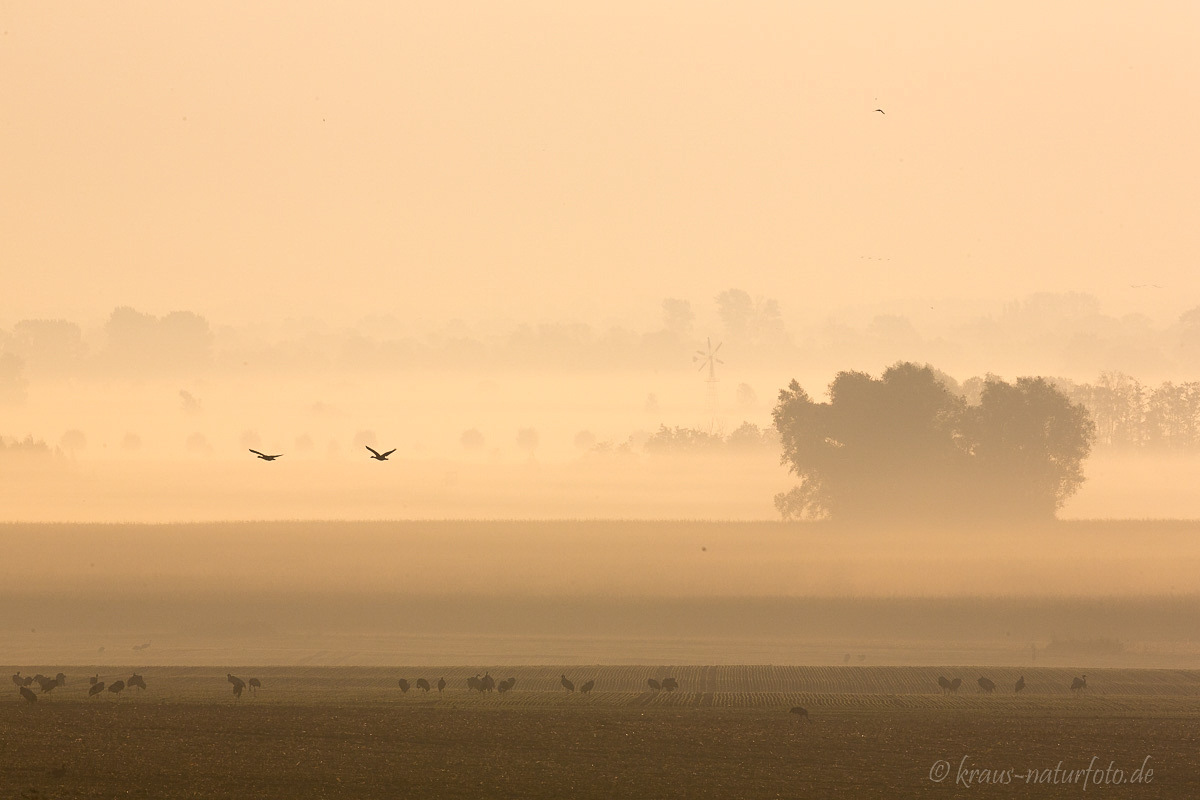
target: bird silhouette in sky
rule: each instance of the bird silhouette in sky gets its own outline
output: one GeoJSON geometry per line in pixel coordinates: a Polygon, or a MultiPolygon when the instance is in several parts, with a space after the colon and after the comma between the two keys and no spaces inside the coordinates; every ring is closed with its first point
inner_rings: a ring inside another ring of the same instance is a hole
{"type": "Polygon", "coordinates": [[[880,108],[875,108],[877,109],[873,110],[879,113],[884,114],[886,115],[884,111],[880,108]]]}
{"type": "Polygon", "coordinates": [[[259,458],[266,461],[272,461],[282,456],[284,454],[270,455],[265,454],[253,449],[249,449],[249,452],[253,453],[259,458]]]}
{"type": "Polygon", "coordinates": [[[395,452],[395,448],[392,449],[381,454],[366,444],[365,447],[372,453],[371,457],[379,461],[384,461],[388,460],[388,456],[395,452]]]}

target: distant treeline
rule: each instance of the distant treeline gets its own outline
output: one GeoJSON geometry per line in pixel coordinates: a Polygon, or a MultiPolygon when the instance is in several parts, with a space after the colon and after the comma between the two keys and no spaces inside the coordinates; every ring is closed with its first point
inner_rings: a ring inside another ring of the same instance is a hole
{"type": "Polygon", "coordinates": [[[0,458],[27,456],[49,457],[60,453],[57,449],[52,449],[44,440],[36,440],[31,436],[27,436],[23,439],[0,437],[0,458]]]}
{"type": "Polygon", "coordinates": [[[350,325],[332,325],[320,320],[282,318],[243,325],[213,325],[201,314],[184,310],[158,315],[124,306],[114,309],[102,324],[88,329],[66,319],[24,319],[0,330],[0,403],[18,402],[26,396],[26,380],[43,376],[188,375],[205,372],[361,370],[549,369],[571,371],[662,369],[686,370],[707,336],[724,344],[722,355],[732,369],[803,362],[810,373],[858,365],[911,361],[939,363],[965,372],[982,363],[1000,371],[1080,376],[1107,370],[1139,371],[1153,375],[1200,374],[1200,306],[1161,327],[1136,314],[1117,317],[1101,313],[1097,299],[1078,293],[1030,295],[995,312],[959,322],[918,324],[904,314],[890,313],[851,319],[787,317],[782,303],[731,287],[700,305],[674,297],[657,302],[657,319],[640,329],[579,321],[497,322],[456,320],[418,330],[398,316],[367,316],[350,325]]]}
{"type": "Polygon", "coordinates": [[[1131,376],[1118,372],[1106,372],[1094,383],[1077,384],[1063,379],[1055,380],[1057,387],[1073,401],[1087,407],[1096,426],[1096,444],[1103,447],[1130,449],[1149,449],[1189,452],[1200,450],[1200,381],[1162,383],[1156,387],[1147,387],[1131,376]]]}

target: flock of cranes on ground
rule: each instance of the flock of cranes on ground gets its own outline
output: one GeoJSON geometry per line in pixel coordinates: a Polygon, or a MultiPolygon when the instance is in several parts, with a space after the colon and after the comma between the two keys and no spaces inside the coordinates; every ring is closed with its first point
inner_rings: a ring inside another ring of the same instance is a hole
{"type": "MultiPolygon", "coordinates": [[[[30,687],[35,683],[39,686],[41,694],[46,694],[58,687],[66,684],[66,677],[61,671],[53,678],[39,674],[32,676],[22,676],[19,671],[12,675],[11,679],[18,689],[20,696],[29,703],[37,702],[38,697],[30,687]]],[[[98,675],[89,678],[88,697],[95,697],[106,690],[114,695],[118,695],[128,687],[135,687],[141,690],[146,690],[147,686],[142,676],[134,672],[128,680],[118,680],[111,683],[100,681],[98,675]]]]}
{"type": "MultiPolygon", "coordinates": [[[[36,683],[43,695],[66,683],[66,676],[60,672],[53,678],[44,675],[22,676],[19,671],[10,677],[23,699],[30,703],[36,702],[38,697],[30,687],[36,683]]],[[[88,697],[95,697],[105,691],[118,695],[129,686],[144,690],[148,688],[142,676],[134,672],[128,680],[118,680],[107,684],[99,679],[99,675],[89,677],[88,697]]],[[[502,694],[513,689],[517,679],[510,677],[497,683],[490,673],[477,674],[466,679],[468,690],[481,693],[495,691],[502,694]]],[[[262,685],[257,676],[245,681],[227,672],[227,680],[231,685],[235,699],[240,699],[246,688],[253,696],[262,685]]],[[[679,688],[675,677],[668,676],[660,679],[649,678],[646,683],[655,692],[663,691],[672,692],[679,688]]],[[[428,694],[435,687],[440,695],[448,684],[443,676],[434,685],[422,676],[415,681],[415,688],[428,694]]],[[[961,678],[948,679],[940,675],[936,681],[944,694],[956,694],[963,683],[961,678]]],[[[982,676],[977,679],[979,693],[995,693],[996,685],[991,679],[982,676]]],[[[1073,678],[1070,688],[1075,695],[1087,688],[1087,675],[1073,678]]],[[[576,684],[563,673],[560,677],[560,685],[568,692],[576,692],[576,684]]],[[[595,679],[589,679],[578,687],[579,694],[589,694],[595,686],[595,679]]],[[[1014,694],[1019,694],[1027,686],[1023,675],[1014,683],[1014,694]]],[[[413,685],[406,678],[400,678],[397,685],[405,695],[413,685]]],[[[808,718],[807,710],[799,706],[790,708],[790,712],[808,718]]]]}
{"type": "MultiPolygon", "coordinates": [[[[937,681],[942,690],[943,694],[957,693],[962,684],[962,679],[957,677],[950,681],[943,676],[939,676],[937,681]]],[[[977,679],[978,691],[982,693],[994,693],[997,685],[989,678],[982,676],[977,679]]],[[[1087,687],[1086,673],[1080,677],[1075,677],[1072,681],[1070,688],[1072,692],[1076,694],[1087,687]]],[[[1014,685],[1014,694],[1019,694],[1027,686],[1023,675],[1017,679],[1014,685]]]]}

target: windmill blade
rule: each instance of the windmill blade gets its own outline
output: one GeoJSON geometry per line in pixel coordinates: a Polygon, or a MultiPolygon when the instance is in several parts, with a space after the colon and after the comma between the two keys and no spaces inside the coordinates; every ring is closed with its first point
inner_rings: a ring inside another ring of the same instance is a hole
{"type": "Polygon", "coordinates": [[[714,362],[718,364],[722,364],[726,363],[722,360],[717,358],[713,358],[714,362]]]}
{"type": "Polygon", "coordinates": [[[714,354],[719,351],[722,345],[723,345],[723,341],[719,343],[718,344],[714,350],[712,351],[714,354]]]}
{"type": "Polygon", "coordinates": [[[707,363],[702,363],[699,368],[698,371],[703,371],[708,364],[707,363]]]}

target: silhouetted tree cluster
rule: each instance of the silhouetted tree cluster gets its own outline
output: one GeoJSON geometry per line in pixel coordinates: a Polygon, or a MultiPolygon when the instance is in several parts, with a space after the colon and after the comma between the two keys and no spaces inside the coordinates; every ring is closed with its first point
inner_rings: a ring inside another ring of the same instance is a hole
{"type": "Polygon", "coordinates": [[[795,380],[781,392],[773,416],[783,447],[782,460],[802,482],[791,491],[777,495],[774,502],[784,518],[829,516],[837,519],[1050,518],[1084,481],[1082,466],[1096,434],[1090,414],[1043,378],[1022,378],[1011,384],[993,377],[984,381],[978,404],[970,404],[930,367],[898,362],[877,379],[860,372],[839,372],[829,389],[830,402],[816,404],[795,380]]]}
{"type": "Polygon", "coordinates": [[[653,434],[646,439],[644,447],[648,453],[667,453],[690,454],[709,452],[714,453],[727,453],[731,451],[748,451],[776,445],[778,441],[772,429],[761,429],[750,421],[744,423],[727,436],[694,428],[675,427],[671,428],[663,425],[653,434]]]}

